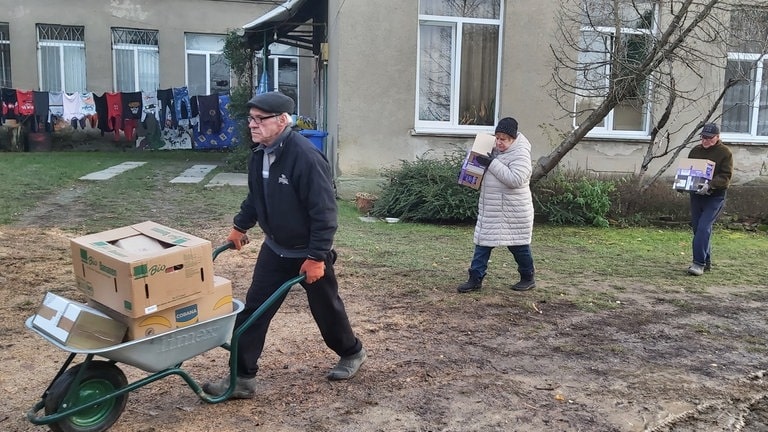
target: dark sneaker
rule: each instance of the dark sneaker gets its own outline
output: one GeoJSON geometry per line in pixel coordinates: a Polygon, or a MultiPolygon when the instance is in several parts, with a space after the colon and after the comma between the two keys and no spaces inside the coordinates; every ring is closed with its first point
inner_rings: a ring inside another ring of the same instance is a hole
{"type": "MultiPolygon", "coordinates": [[[[230,398],[247,399],[255,398],[256,382],[256,378],[244,378],[238,377],[236,380],[235,388],[230,398]]],[[[219,396],[225,393],[229,389],[230,383],[230,377],[226,376],[217,382],[211,382],[203,384],[203,391],[212,396],[219,396]]]]}
{"type": "Polygon", "coordinates": [[[711,271],[712,264],[709,262],[707,262],[704,266],[703,270],[704,272],[708,272],[711,271]]]}
{"type": "Polygon", "coordinates": [[[522,280],[517,283],[511,287],[512,290],[519,291],[526,291],[535,288],[535,280],[531,279],[529,280],[522,280]]]}
{"type": "Polygon", "coordinates": [[[692,263],[689,267],[687,271],[688,274],[696,276],[702,276],[705,270],[705,266],[696,263],[692,263]]]}
{"type": "Polygon", "coordinates": [[[335,367],[331,369],[327,376],[327,379],[332,380],[344,380],[349,379],[355,376],[359,369],[365,362],[367,359],[367,355],[366,351],[363,347],[357,354],[345,357],[341,357],[339,361],[335,367]]]}

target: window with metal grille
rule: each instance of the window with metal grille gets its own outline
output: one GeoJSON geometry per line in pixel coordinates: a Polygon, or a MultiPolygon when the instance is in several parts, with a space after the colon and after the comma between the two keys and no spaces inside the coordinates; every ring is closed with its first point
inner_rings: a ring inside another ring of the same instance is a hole
{"type": "Polygon", "coordinates": [[[150,30],[123,28],[112,28],[112,35],[114,87],[116,92],[151,91],[157,90],[159,83],[159,52],[158,31],[150,30]]]}
{"type": "Polygon", "coordinates": [[[86,91],[86,65],[84,36],[85,28],[81,26],[71,26],[52,24],[37,24],[38,42],[38,59],[40,74],[40,89],[44,91],[64,91],[69,93],[86,91]]]}

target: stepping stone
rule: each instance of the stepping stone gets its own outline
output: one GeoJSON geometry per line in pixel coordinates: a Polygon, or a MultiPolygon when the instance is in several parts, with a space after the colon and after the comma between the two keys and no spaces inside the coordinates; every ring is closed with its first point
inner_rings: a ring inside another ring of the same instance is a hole
{"type": "Polygon", "coordinates": [[[177,177],[171,180],[170,183],[198,183],[202,181],[207,174],[217,167],[217,165],[194,165],[186,170],[177,177]]]}
{"type": "Polygon", "coordinates": [[[227,185],[236,186],[247,186],[247,174],[241,173],[220,173],[216,175],[211,180],[205,187],[215,187],[227,185]]]}
{"type": "Polygon", "coordinates": [[[91,173],[86,175],[79,178],[81,180],[106,180],[131,169],[144,165],[147,162],[132,162],[124,162],[118,165],[113,166],[104,170],[91,173]]]}

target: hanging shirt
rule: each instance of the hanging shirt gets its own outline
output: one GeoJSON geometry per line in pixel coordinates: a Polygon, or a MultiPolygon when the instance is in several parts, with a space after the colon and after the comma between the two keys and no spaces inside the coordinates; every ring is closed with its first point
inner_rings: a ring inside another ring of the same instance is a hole
{"type": "Polygon", "coordinates": [[[17,97],[16,114],[20,116],[30,116],[35,113],[34,100],[34,95],[32,90],[27,91],[16,89],[17,97]]]}
{"type": "Polygon", "coordinates": [[[63,117],[65,121],[78,120],[82,119],[84,116],[81,109],[82,105],[82,100],[79,92],[69,94],[63,92],[63,117]]]}

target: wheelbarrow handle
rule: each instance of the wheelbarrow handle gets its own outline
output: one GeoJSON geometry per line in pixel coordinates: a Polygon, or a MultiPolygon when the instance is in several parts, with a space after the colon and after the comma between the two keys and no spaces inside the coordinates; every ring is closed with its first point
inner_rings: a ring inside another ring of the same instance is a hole
{"type": "MultiPolygon", "coordinates": [[[[214,249],[212,255],[212,259],[214,260],[222,253],[227,250],[236,248],[235,247],[234,242],[230,240],[218,247],[214,249]]],[[[243,240],[243,244],[247,243],[248,241],[247,236],[244,236],[243,240]]]]}

